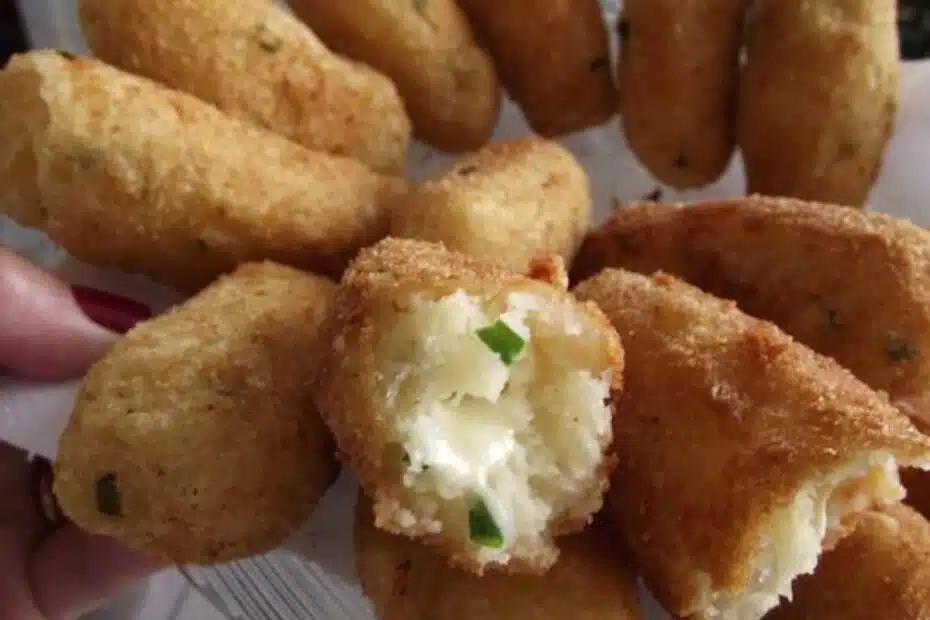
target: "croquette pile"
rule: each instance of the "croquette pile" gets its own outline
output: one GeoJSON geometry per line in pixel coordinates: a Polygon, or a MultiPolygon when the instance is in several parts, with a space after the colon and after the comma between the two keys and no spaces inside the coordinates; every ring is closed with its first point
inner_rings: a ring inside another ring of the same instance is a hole
{"type": "Polygon", "coordinates": [[[18,55],[0,73],[0,214],[40,231],[83,262],[141,275],[189,295],[188,300],[131,330],[85,377],[56,459],[55,492],[63,510],[77,525],[178,564],[213,565],[271,551],[301,527],[342,470],[358,479],[354,550],[360,583],[380,620],[639,620],[638,578],[675,617],[699,620],[924,620],[930,616],[930,505],[930,254],[930,232],[906,221],[862,211],[893,128],[900,65],[894,0],[626,0],[615,24],[607,24],[597,0],[291,0],[291,12],[267,0],[78,0],[79,18],[94,58],[51,49],[18,55]],[[721,176],[739,148],[747,176],[747,197],[695,204],[627,203],[592,230],[592,189],[586,170],[555,138],[606,124],[619,114],[628,146],[659,182],[679,189],[705,186],[721,176]],[[459,157],[447,169],[420,182],[406,177],[408,147],[413,139],[459,157]],[[523,113],[532,134],[492,141],[505,91],[523,113]]]}

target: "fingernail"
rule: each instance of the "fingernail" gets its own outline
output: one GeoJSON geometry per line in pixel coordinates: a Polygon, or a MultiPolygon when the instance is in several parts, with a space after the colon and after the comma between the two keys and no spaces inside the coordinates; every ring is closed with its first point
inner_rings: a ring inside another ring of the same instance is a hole
{"type": "Polygon", "coordinates": [[[31,460],[31,472],[33,497],[36,512],[44,521],[49,531],[57,529],[69,522],[62,510],[53,491],[54,483],[54,471],[51,462],[38,455],[31,460]]]}
{"type": "Polygon", "coordinates": [[[150,319],[153,313],[148,307],[141,303],[106,292],[82,286],[72,286],[71,288],[75,301],[85,314],[96,323],[112,331],[122,334],[127,332],[140,322],[150,319]]]}

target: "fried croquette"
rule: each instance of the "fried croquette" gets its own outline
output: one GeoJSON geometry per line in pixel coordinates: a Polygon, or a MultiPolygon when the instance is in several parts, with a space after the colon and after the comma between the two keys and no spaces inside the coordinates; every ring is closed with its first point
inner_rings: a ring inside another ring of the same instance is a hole
{"type": "Polygon", "coordinates": [[[664,273],[652,277],[610,268],[574,289],[579,299],[597,302],[620,334],[626,354],[625,386],[617,401],[614,434],[618,465],[611,478],[607,505],[634,568],[669,611],[681,617],[757,620],[790,593],[793,579],[814,570],[823,545],[839,534],[846,518],[873,505],[899,501],[903,495],[897,466],[930,467],[930,442],[879,393],[874,391],[836,363],[796,342],[772,325],[741,313],[731,301],[720,300],[664,273]]]}
{"type": "Polygon", "coordinates": [[[386,235],[389,221],[382,202],[403,189],[404,181],[374,173],[356,161],[307,150],[279,136],[235,120],[199,100],[113,68],[95,60],[43,50],[14,57],[0,75],[0,212],[26,226],[41,229],[63,248],[87,263],[139,273],[188,293],[196,291],[243,262],[268,259],[337,277],[356,252],[386,235]]]}
{"type": "Polygon", "coordinates": [[[98,58],[130,73],[137,74],[199,97],[234,117],[267,128],[309,148],[353,158],[383,173],[403,172],[412,125],[393,81],[369,67],[334,54],[298,19],[271,0],[79,0],[78,7],[79,20],[89,46],[98,58]]]}
{"type": "Polygon", "coordinates": [[[736,140],[736,105],[738,96],[739,54],[741,48],[745,13],[749,0],[625,0],[618,28],[619,39],[618,86],[625,134],[631,149],[642,163],[661,182],[680,189],[700,187],[714,182],[723,174],[733,154],[736,140]]]}
{"type": "Polygon", "coordinates": [[[749,16],[746,65],[742,70],[738,118],[738,138],[743,154],[749,192],[798,198],[852,206],[863,205],[881,169],[883,155],[897,115],[900,66],[896,0],[755,0],[749,16]]]}
{"type": "Polygon", "coordinates": [[[79,392],[72,419],[60,440],[54,491],[65,513],[85,531],[108,536],[175,563],[213,564],[272,550],[290,535],[308,516],[337,474],[335,447],[311,400],[316,357],[307,353],[321,346],[319,327],[329,309],[336,286],[329,280],[270,263],[244,264],[180,306],[135,328],[90,370],[79,392]]]}
{"type": "Polygon", "coordinates": [[[324,0],[290,0],[291,7],[333,51],[368,64],[391,78],[396,84],[413,124],[415,137],[440,149],[453,152],[470,151],[488,142],[497,120],[501,99],[501,88],[491,56],[476,43],[470,24],[454,0],[358,0],[351,2],[324,0]]]}
{"type": "Polygon", "coordinates": [[[587,237],[574,265],[576,278],[584,278],[606,267],[619,267],[647,274],[662,269],[714,295],[736,301],[743,311],[774,323],[808,347],[833,358],[874,389],[886,391],[893,401],[912,415],[930,418],[930,409],[924,405],[930,396],[930,232],[908,222],[885,215],[795,200],[754,196],[737,200],[690,205],[644,205],[618,209],[613,219],[587,237]]]}
{"type": "Polygon", "coordinates": [[[793,602],[787,602],[767,616],[765,620],[873,620],[878,617],[899,620],[923,620],[930,617],[930,524],[921,516],[905,506],[893,505],[878,511],[868,512],[856,518],[852,533],[841,540],[834,549],[824,554],[814,575],[801,577],[795,585],[793,602]]]}
{"type": "Polygon", "coordinates": [[[391,214],[390,232],[393,236],[444,243],[448,249],[481,258],[493,259],[512,269],[523,272],[533,259],[549,254],[559,254],[567,263],[572,260],[588,228],[592,206],[588,176],[582,167],[567,150],[555,142],[536,137],[527,137],[494,144],[462,160],[445,172],[410,189],[406,194],[399,194],[388,209],[391,214]]]}
{"type": "Polygon", "coordinates": [[[618,558],[605,527],[600,524],[587,528],[583,533],[566,537],[560,543],[562,550],[559,560],[545,575],[508,575],[493,571],[479,577],[449,567],[445,561],[426,547],[404,537],[390,534],[375,527],[370,501],[361,497],[356,509],[355,528],[355,556],[363,592],[373,603],[379,620],[410,620],[416,618],[445,620],[642,620],[635,580],[618,558]]]}
{"type": "Polygon", "coordinates": [[[613,81],[606,26],[599,0],[549,0],[542,2],[531,0],[458,0],[492,54],[503,83],[509,94],[520,107],[533,130],[542,136],[554,137],[586,129],[606,122],[616,114],[617,96],[613,81]]]}
{"type": "Polygon", "coordinates": [[[620,390],[623,361],[621,343],[601,312],[592,304],[581,304],[553,282],[563,278],[537,265],[533,272],[545,275],[542,282],[426,242],[390,238],[362,251],[342,279],[324,336],[332,345],[323,361],[316,401],[346,463],[356,472],[366,493],[373,499],[377,527],[423,541],[450,559],[451,564],[478,574],[494,566],[510,572],[542,572],[551,567],[559,554],[553,537],[579,531],[600,508],[611,465],[611,390],[620,390]]]}

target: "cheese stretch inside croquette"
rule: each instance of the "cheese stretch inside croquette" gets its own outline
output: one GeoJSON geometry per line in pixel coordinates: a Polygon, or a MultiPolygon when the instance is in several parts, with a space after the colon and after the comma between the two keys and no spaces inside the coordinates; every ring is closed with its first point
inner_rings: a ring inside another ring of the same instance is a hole
{"type": "Polygon", "coordinates": [[[896,459],[888,453],[868,453],[857,460],[819,479],[808,482],[797,495],[793,503],[778,510],[771,518],[757,556],[754,575],[748,590],[735,595],[722,591],[710,592],[708,576],[706,590],[708,618],[760,618],[783,598],[791,599],[792,581],[799,575],[813,573],[824,547],[829,548],[841,534],[842,519],[875,505],[899,502],[905,495],[899,480],[896,459]]]}
{"type": "Polygon", "coordinates": [[[401,528],[454,540],[474,548],[480,564],[503,564],[522,550],[539,548],[553,522],[568,517],[584,518],[598,507],[590,505],[590,490],[602,471],[604,447],[611,438],[610,369],[605,368],[598,330],[587,329],[579,315],[566,315],[531,293],[514,292],[495,302],[485,302],[460,290],[440,299],[414,298],[406,310],[395,315],[377,350],[384,373],[384,397],[393,422],[390,443],[395,446],[405,489],[395,520],[401,528]]]}

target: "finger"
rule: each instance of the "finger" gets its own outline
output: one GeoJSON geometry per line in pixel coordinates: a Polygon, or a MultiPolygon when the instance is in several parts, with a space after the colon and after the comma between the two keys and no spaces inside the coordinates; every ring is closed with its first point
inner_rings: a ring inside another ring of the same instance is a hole
{"type": "Polygon", "coordinates": [[[75,617],[91,610],[126,587],[164,567],[163,563],[147,555],[129,550],[114,540],[85,533],[70,524],[42,540],[32,555],[30,569],[32,590],[37,608],[47,620],[62,620],[75,617]]]}
{"type": "Polygon", "coordinates": [[[19,374],[41,379],[62,379],[80,376],[92,362],[96,360],[117,337],[116,331],[125,331],[134,323],[149,317],[150,311],[143,305],[87,289],[72,287],[7,250],[0,248],[0,366],[19,374]]]}
{"type": "Polygon", "coordinates": [[[31,543],[40,532],[41,524],[30,501],[29,474],[29,465],[26,453],[0,441],[0,498],[0,551],[0,617],[30,620],[36,620],[40,617],[29,594],[29,584],[23,569],[23,560],[31,543]]]}

